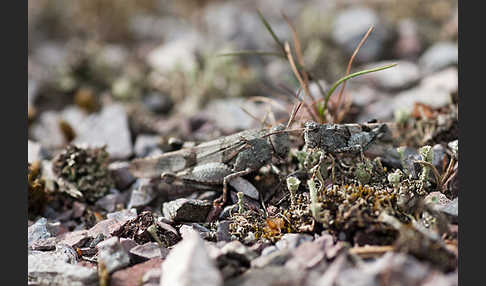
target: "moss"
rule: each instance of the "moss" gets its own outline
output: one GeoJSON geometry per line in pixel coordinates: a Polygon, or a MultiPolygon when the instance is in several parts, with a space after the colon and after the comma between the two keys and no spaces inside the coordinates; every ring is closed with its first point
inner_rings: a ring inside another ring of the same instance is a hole
{"type": "Polygon", "coordinates": [[[28,213],[29,219],[34,219],[38,215],[40,215],[48,201],[48,195],[45,188],[45,181],[41,178],[40,173],[40,162],[38,161],[32,164],[28,164],[28,213]]]}
{"type": "MultiPolygon", "coordinates": [[[[89,202],[94,202],[105,195],[115,185],[108,169],[109,156],[104,147],[102,148],[82,148],[72,145],[68,145],[53,161],[53,173],[62,180],[68,181],[68,185],[73,187],[82,194],[83,197],[89,202]]],[[[67,191],[65,184],[60,184],[61,191],[67,191]]]]}

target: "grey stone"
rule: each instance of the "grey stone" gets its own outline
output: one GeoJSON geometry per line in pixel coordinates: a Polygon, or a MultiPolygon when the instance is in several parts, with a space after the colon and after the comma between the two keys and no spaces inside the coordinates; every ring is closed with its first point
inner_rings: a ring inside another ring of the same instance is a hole
{"type": "Polygon", "coordinates": [[[115,162],[112,162],[108,167],[109,170],[115,183],[116,188],[119,190],[124,190],[128,188],[136,179],[130,172],[129,170],[129,166],[130,166],[129,162],[119,161],[115,162]]]}
{"type": "Polygon", "coordinates": [[[241,177],[236,177],[229,182],[229,186],[230,185],[235,188],[236,191],[241,192],[245,195],[253,199],[258,200],[259,198],[259,193],[258,191],[253,184],[252,184],[247,180],[241,177]]]}
{"type": "Polygon", "coordinates": [[[350,8],[338,13],[334,22],[332,34],[334,41],[338,43],[344,50],[347,54],[352,54],[358,45],[364,35],[371,26],[375,28],[367,40],[366,44],[362,47],[356,57],[359,61],[366,62],[372,61],[378,59],[389,36],[389,32],[388,32],[378,16],[374,11],[368,8],[360,7],[350,8]]]}
{"type": "Polygon", "coordinates": [[[123,268],[130,264],[130,256],[123,247],[120,242],[118,237],[112,237],[100,243],[96,246],[98,249],[98,261],[104,263],[106,270],[110,273],[123,268]]]}
{"type": "Polygon", "coordinates": [[[458,47],[456,43],[448,42],[440,42],[435,44],[426,50],[419,60],[419,63],[422,68],[424,73],[430,73],[438,71],[452,65],[457,66],[458,60],[458,47]]]}
{"type": "Polygon", "coordinates": [[[458,221],[458,197],[455,198],[455,199],[445,205],[441,207],[439,207],[439,211],[440,211],[445,214],[450,218],[452,223],[457,223],[458,221]]]}
{"type": "Polygon", "coordinates": [[[149,242],[142,245],[138,245],[132,248],[129,252],[131,254],[139,257],[145,259],[160,258],[165,259],[169,251],[168,249],[164,247],[160,247],[156,242],[149,242]]]}
{"type": "Polygon", "coordinates": [[[231,221],[227,220],[222,220],[224,221],[219,221],[217,224],[216,239],[218,242],[221,241],[230,241],[231,239],[231,235],[229,231],[229,226],[231,223],[231,221]]]}
{"type": "Polygon", "coordinates": [[[151,135],[141,134],[137,136],[134,147],[134,151],[137,157],[143,157],[148,156],[151,152],[155,150],[159,150],[159,146],[162,142],[162,138],[160,136],[156,135],[151,135]]]}
{"type": "Polygon", "coordinates": [[[349,258],[348,254],[342,254],[335,259],[321,277],[315,280],[309,284],[310,286],[327,285],[335,285],[336,279],[340,276],[342,272],[354,266],[351,262],[349,258]]]}
{"type": "Polygon", "coordinates": [[[388,120],[392,118],[395,110],[399,109],[411,112],[416,102],[417,103],[422,103],[430,106],[433,108],[437,108],[445,106],[451,103],[451,94],[457,92],[458,84],[458,77],[457,68],[452,67],[431,75],[422,79],[419,85],[401,92],[392,98],[387,98],[375,102],[365,107],[364,116],[363,115],[358,118],[358,121],[366,120],[366,118],[374,118],[380,120],[388,120]]]}
{"type": "Polygon", "coordinates": [[[32,138],[42,146],[47,149],[52,149],[59,148],[65,145],[67,142],[63,135],[61,130],[59,124],[61,117],[57,112],[53,111],[45,111],[40,114],[38,118],[33,124],[29,130],[32,138]]]}
{"type": "Polygon", "coordinates": [[[359,77],[359,81],[368,81],[375,84],[379,87],[386,90],[398,90],[408,88],[412,86],[418,82],[421,76],[420,71],[418,67],[415,63],[408,61],[402,61],[399,60],[395,61],[391,61],[377,62],[366,66],[361,69],[368,69],[376,67],[379,67],[395,63],[397,64],[397,66],[381,71],[368,74],[359,77]]]}
{"type": "Polygon", "coordinates": [[[210,230],[207,228],[201,225],[196,223],[191,223],[193,224],[186,224],[182,225],[179,229],[179,231],[181,234],[181,236],[184,236],[185,233],[189,231],[196,231],[203,239],[207,239],[210,238],[211,234],[210,230]]]}
{"type": "Polygon", "coordinates": [[[256,268],[257,269],[252,268],[243,274],[233,279],[227,281],[224,285],[233,286],[253,286],[257,285],[261,286],[282,285],[304,285],[306,278],[307,274],[302,271],[296,271],[285,267],[277,266],[270,266],[265,268],[260,269],[256,268]]]}
{"type": "Polygon", "coordinates": [[[310,235],[306,234],[290,233],[286,233],[288,234],[284,234],[281,238],[275,245],[278,249],[289,249],[291,250],[296,248],[302,243],[308,241],[312,241],[313,239],[314,238],[310,235]]]}
{"type": "Polygon", "coordinates": [[[409,255],[401,253],[388,252],[375,261],[362,264],[360,268],[352,268],[343,270],[337,278],[336,283],[338,285],[348,285],[352,284],[363,285],[379,285],[380,278],[385,274],[389,277],[390,281],[399,281],[405,285],[422,285],[426,278],[430,272],[430,268],[428,264],[420,262],[413,257],[409,255]]]}
{"type": "Polygon", "coordinates": [[[29,247],[36,241],[43,239],[49,238],[54,235],[48,230],[47,225],[47,219],[45,218],[39,218],[34,224],[29,227],[28,228],[28,245],[29,247]]]}
{"type": "Polygon", "coordinates": [[[75,144],[80,144],[85,143],[97,147],[105,145],[107,146],[107,151],[109,154],[111,159],[127,159],[132,153],[132,147],[130,131],[128,124],[128,117],[122,105],[116,104],[112,104],[104,107],[99,114],[93,114],[81,121],[76,121],[70,122],[74,129],[77,135],[73,142],[75,144]]]}
{"type": "Polygon", "coordinates": [[[259,256],[258,255],[255,251],[254,251],[250,249],[239,241],[238,240],[234,240],[225,244],[221,249],[221,253],[224,255],[226,254],[239,255],[245,259],[249,262],[259,256]]]}
{"type": "Polygon", "coordinates": [[[160,283],[161,286],[166,286],[170,285],[178,286],[201,285],[199,286],[212,285],[223,285],[223,280],[221,274],[216,267],[213,260],[209,256],[204,243],[197,232],[193,231],[185,232],[182,241],[175,245],[162,265],[162,273],[160,283]]]}
{"type": "Polygon", "coordinates": [[[119,211],[107,214],[107,219],[113,219],[115,220],[123,223],[129,220],[137,217],[137,213],[136,209],[132,209],[134,208],[130,209],[126,209],[119,211]]]}
{"type": "Polygon", "coordinates": [[[157,195],[155,188],[156,188],[155,183],[159,181],[158,179],[141,178],[136,181],[133,189],[130,195],[130,199],[128,203],[127,208],[133,208],[145,206],[147,205],[155,199],[157,195]]]}
{"type": "Polygon", "coordinates": [[[98,276],[96,268],[92,268],[84,267],[79,264],[77,264],[76,253],[70,246],[58,246],[56,251],[48,252],[31,252],[28,256],[28,279],[29,285],[73,285],[77,286],[86,285],[98,285],[98,276]]]}
{"type": "Polygon", "coordinates": [[[176,200],[164,203],[163,206],[163,213],[165,217],[172,221],[177,222],[196,222],[205,221],[209,213],[212,208],[212,204],[210,202],[191,199],[180,198],[176,200]]]}
{"type": "Polygon", "coordinates": [[[142,286],[158,286],[160,285],[161,275],[161,269],[159,268],[155,268],[157,269],[151,269],[149,270],[143,275],[142,280],[142,286]]]}
{"type": "Polygon", "coordinates": [[[96,201],[95,205],[107,211],[108,212],[113,212],[116,208],[117,201],[120,194],[118,190],[115,189],[111,189],[109,194],[107,194],[100,199],[96,201]]]}
{"type": "Polygon", "coordinates": [[[171,109],[173,105],[173,103],[171,99],[167,94],[163,94],[155,92],[153,92],[146,95],[143,100],[148,109],[155,113],[162,114],[168,113],[171,109]]]}
{"type": "Polygon", "coordinates": [[[197,66],[196,52],[202,40],[198,34],[194,33],[190,33],[179,38],[164,44],[151,51],[147,56],[146,60],[148,65],[161,74],[165,74],[177,69],[187,72],[194,70],[197,66]]]}
{"type": "Polygon", "coordinates": [[[437,169],[440,172],[438,173],[442,173],[446,170],[443,170],[443,161],[446,156],[446,149],[441,144],[437,144],[433,146],[433,150],[434,154],[433,159],[433,164],[437,169]]]}
{"type": "Polygon", "coordinates": [[[260,256],[257,258],[251,261],[251,267],[254,268],[263,268],[271,265],[276,266],[283,266],[286,262],[286,261],[292,257],[292,254],[290,250],[286,249],[281,249],[283,250],[277,250],[269,253],[269,254],[260,256]]]}

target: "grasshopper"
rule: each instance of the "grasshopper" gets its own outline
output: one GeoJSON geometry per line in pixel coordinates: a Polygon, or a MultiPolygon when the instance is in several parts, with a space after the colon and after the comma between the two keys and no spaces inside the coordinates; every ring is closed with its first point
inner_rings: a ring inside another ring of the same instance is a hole
{"type": "Polygon", "coordinates": [[[272,162],[272,157],[285,158],[290,150],[290,138],[283,125],[279,125],[272,128],[247,130],[196,145],[196,146],[162,154],[152,157],[136,159],[131,162],[130,171],[135,177],[150,178],[156,178],[160,176],[165,182],[171,184],[177,181],[182,182],[183,186],[191,185],[205,187],[223,186],[223,195],[213,202],[217,206],[223,206],[226,202],[229,183],[257,170],[263,166],[272,162]]]}
{"type": "Polygon", "coordinates": [[[335,154],[343,153],[346,154],[362,154],[364,150],[372,146],[375,141],[379,139],[389,139],[391,135],[390,131],[387,125],[383,123],[353,124],[321,124],[311,121],[307,121],[304,126],[304,139],[306,147],[313,149],[318,148],[326,153],[335,154]]]}

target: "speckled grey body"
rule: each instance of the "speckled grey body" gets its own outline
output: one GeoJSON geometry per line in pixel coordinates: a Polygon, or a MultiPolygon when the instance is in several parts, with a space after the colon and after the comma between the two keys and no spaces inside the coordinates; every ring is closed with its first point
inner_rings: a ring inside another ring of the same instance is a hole
{"type": "Polygon", "coordinates": [[[305,122],[304,138],[306,147],[312,149],[317,148],[331,154],[344,153],[358,153],[365,150],[377,139],[389,131],[386,124],[321,124],[311,121],[305,122]]]}

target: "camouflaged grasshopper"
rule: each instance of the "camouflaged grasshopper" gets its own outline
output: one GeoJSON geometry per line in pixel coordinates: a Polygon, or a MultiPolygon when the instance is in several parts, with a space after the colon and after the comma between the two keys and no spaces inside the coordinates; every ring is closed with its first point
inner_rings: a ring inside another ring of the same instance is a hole
{"type": "Polygon", "coordinates": [[[304,126],[304,139],[306,148],[315,149],[320,149],[326,153],[335,154],[341,153],[354,155],[361,154],[374,143],[377,139],[391,139],[391,133],[389,127],[384,123],[349,124],[321,124],[311,121],[307,121],[304,126]]]}
{"type": "Polygon", "coordinates": [[[290,137],[282,124],[269,129],[259,129],[247,130],[196,145],[196,146],[162,154],[157,156],[138,159],[133,160],[130,165],[130,171],[135,177],[152,178],[160,177],[166,182],[170,184],[178,182],[185,186],[193,186],[197,189],[208,187],[223,186],[223,195],[213,203],[220,206],[226,203],[229,183],[243,180],[250,184],[241,177],[255,171],[263,166],[272,162],[272,157],[285,158],[290,150],[290,137]]]}

